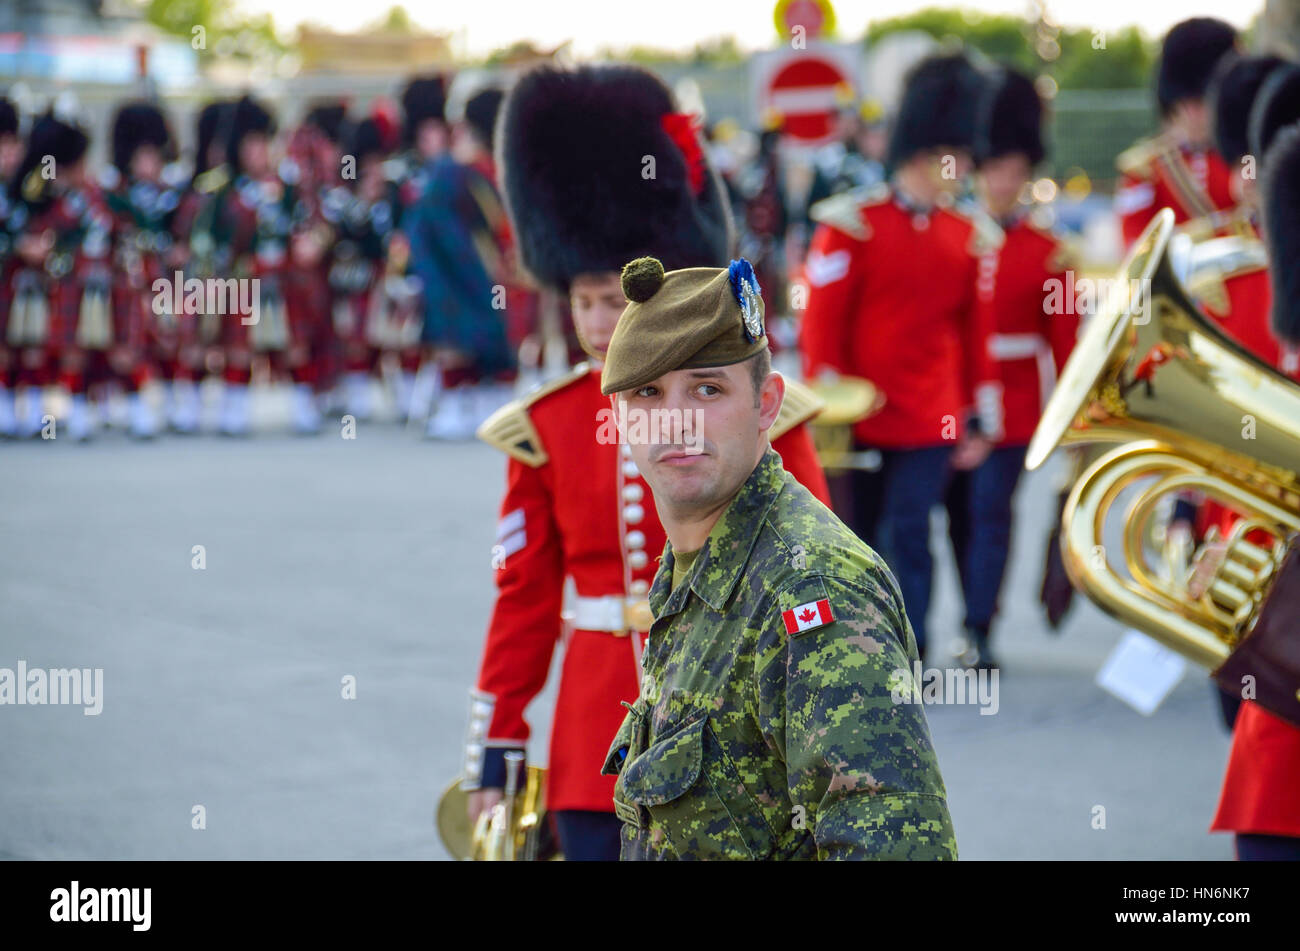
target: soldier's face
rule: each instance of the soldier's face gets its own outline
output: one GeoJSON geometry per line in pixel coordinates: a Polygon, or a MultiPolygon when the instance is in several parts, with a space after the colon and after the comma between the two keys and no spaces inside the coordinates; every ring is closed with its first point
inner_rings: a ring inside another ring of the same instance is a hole
{"type": "Polygon", "coordinates": [[[444,123],[436,120],[425,120],[420,123],[416,131],[416,143],[418,151],[426,159],[438,158],[448,147],[448,132],[444,123]]]}
{"type": "Polygon", "coordinates": [[[58,167],[55,181],[70,189],[79,189],[85,186],[87,181],[86,170],[86,162],[84,157],[68,165],[58,167]]]}
{"type": "Polygon", "coordinates": [[[775,420],[785,392],[780,374],[769,373],[756,394],[749,361],[731,366],[673,371],[644,386],[618,394],[623,430],[634,460],[652,489],[660,513],[670,519],[711,513],[728,503],[752,472],[767,446],[766,432],[775,420]]]}
{"type": "Polygon", "coordinates": [[[1256,175],[1247,173],[1248,167],[1244,162],[1238,162],[1234,173],[1229,180],[1230,192],[1239,203],[1251,209],[1256,209],[1259,205],[1259,196],[1256,175]]]}
{"type": "Polygon", "coordinates": [[[964,181],[971,171],[972,162],[969,150],[961,147],[938,147],[927,155],[926,169],[933,187],[939,191],[954,194],[960,190],[964,181]]]}
{"type": "Polygon", "coordinates": [[[616,272],[580,275],[573,280],[570,290],[570,303],[575,326],[586,350],[594,356],[602,354],[606,351],[615,328],[627,304],[622,289],[620,275],[616,272]]]}
{"type": "Polygon", "coordinates": [[[874,124],[869,126],[863,125],[856,138],[859,151],[864,155],[878,161],[883,161],[888,151],[888,138],[886,127],[882,124],[874,124]]]}
{"type": "Polygon", "coordinates": [[[260,133],[251,133],[244,136],[239,145],[239,157],[241,166],[245,173],[254,179],[268,176],[271,170],[270,141],[268,136],[260,133]]]}
{"type": "Polygon", "coordinates": [[[1175,104],[1171,112],[1171,120],[1181,131],[1190,144],[1208,144],[1210,140],[1210,113],[1205,101],[1201,99],[1184,99],[1175,104]]]}
{"type": "Polygon", "coordinates": [[[0,176],[6,180],[12,177],[21,161],[23,149],[21,140],[15,135],[0,135],[0,176]]]}
{"type": "Polygon", "coordinates": [[[1018,203],[1021,192],[1030,179],[1031,169],[1027,157],[1022,153],[1012,153],[989,159],[981,165],[977,178],[982,196],[990,212],[996,215],[1006,214],[1018,203]]]}
{"type": "Polygon", "coordinates": [[[160,179],[164,166],[164,161],[162,153],[155,145],[143,145],[135,150],[130,163],[130,174],[135,181],[156,182],[160,179]]]}

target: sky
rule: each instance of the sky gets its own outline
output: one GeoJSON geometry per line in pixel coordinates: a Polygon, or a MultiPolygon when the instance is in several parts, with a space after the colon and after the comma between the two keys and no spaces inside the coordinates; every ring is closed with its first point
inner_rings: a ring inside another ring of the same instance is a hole
{"type": "MultiPolygon", "coordinates": [[[[688,49],[701,40],[732,34],[746,50],[772,47],[777,37],[772,16],[773,0],[407,0],[402,4],[419,27],[456,33],[456,51],[473,56],[484,54],[524,38],[546,47],[572,39],[575,55],[590,55],[603,47],[622,48],[638,45],[667,49],[688,49]]],[[[1186,0],[1046,0],[1049,12],[1061,25],[1113,29],[1135,24],[1155,38],[1180,19],[1197,15],[1217,16],[1243,28],[1263,8],[1263,0],[1214,0],[1204,3],[1186,0]]],[[[319,0],[237,0],[236,7],[250,13],[271,12],[280,31],[290,30],[303,20],[342,31],[354,30],[376,19],[393,4],[390,0],[371,0],[365,4],[323,3],[319,0]]],[[[953,6],[991,13],[1026,15],[1032,5],[1026,0],[833,0],[841,38],[860,38],[869,22],[912,12],[930,6],[953,6]]]]}

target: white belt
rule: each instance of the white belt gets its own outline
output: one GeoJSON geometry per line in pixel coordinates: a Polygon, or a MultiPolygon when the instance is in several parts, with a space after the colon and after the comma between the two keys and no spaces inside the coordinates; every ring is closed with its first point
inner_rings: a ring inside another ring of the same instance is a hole
{"type": "Polygon", "coordinates": [[[988,340],[988,352],[990,357],[997,360],[1006,360],[1036,357],[1047,344],[1042,334],[1030,333],[1020,334],[991,334],[988,340]]]}
{"type": "Polygon", "coordinates": [[[573,601],[571,620],[573,628],[577,630],[600,631],[625,636],[630,630],[647,631],[654,619],[646,599],[625,598],[615,595],[599,597],[576,596],[573,601]]]}

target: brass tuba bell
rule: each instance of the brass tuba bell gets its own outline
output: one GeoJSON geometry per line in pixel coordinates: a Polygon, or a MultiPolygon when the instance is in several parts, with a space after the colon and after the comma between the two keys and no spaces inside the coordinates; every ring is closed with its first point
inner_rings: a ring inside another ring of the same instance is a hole
{"type": "MultiPolygon", "coordinates": [[[[1123,443],[1094,462],[1073,486],[1062,519],[1061,544],[1064,564],[1073,584],[1103,609],[1197,663],[1217,672],[1257,628],[1300,523],[1300,387],[1249,353],[1210,322],[1174,275],[1168,250],[1175,217],[1164,208],[1139,239],[1118,274],[1120,289],[1087,325],[1042,416],[1027,453],[1026,469],[1038,468],[1056,446],[1100,442],[1123,443]],[[1241,517],[1227,538],[1211,538],[1196,552],[1192,564],[1162,569],[1151,562],[1145,542],[1162,498],[1192,489],[1222,503],[1241,517]],[[1121,559],[1113,557],[1102,540],[1108,514],[1126,489],[1135,492],[1123,512],[1121,559]]],[[[1300,675],[1288,667],[1276,691],[1255,697],[1264,707],[1293,720],[1300,714],[1300,675]]]]}

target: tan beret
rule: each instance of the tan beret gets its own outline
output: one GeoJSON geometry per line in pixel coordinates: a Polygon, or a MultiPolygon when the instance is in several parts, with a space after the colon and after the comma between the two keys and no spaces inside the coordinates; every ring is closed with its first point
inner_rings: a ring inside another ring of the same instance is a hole
{"type": "Polygon", "coordinates": [[[729,365],[744,361],[766,348],[763,305],[758,282],[748,260],[733,261],[729,268],[687,268],[666,273],[656,258],[638,258],[625,266],[622,275],[623,291],[630,302],[620,318],[609,344],[602,375],[602,392],[606,395],[639,387],[675,370],[729,365]]]}

